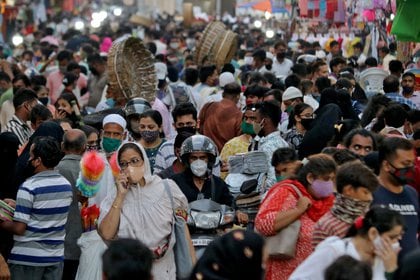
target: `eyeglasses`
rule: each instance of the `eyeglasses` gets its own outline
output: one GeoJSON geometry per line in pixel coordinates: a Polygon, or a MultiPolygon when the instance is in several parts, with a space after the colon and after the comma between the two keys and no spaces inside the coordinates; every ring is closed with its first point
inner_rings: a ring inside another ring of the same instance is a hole
{"type": "Polygon", "coordinates": [[[140,158],[134,158],[127,162],[120,162],[119,164],[121,169],[123,170],[127,168],[129,166],[135,167],[139,167],[143,165],[144,161],[140,158]]]}
{"type": "Polygon", "coordinates": [[[299,115],[299,117],[306,119],[310,119],[314,118],[314,114],[302,114],[304,115],[299,115]]]}

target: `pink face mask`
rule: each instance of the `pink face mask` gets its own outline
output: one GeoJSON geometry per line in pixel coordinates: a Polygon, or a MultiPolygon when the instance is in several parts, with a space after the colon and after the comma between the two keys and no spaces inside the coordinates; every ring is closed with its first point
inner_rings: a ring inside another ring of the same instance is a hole
{"type": "Polygon", "coordinates": [[[311,186],[313,193],[316,198],[325,198],[329,196],[333,193],[334,189],[334,186],[333,181],[326,181],[315,179],[317,180],[314,180],[311,186]]]}
{"type": "Polygon", "coordinates": [[[128,166],[127,170],[127,174],[130,181],[135,184],[140,182],[141,180],[144,176],[144,167],[136,167],[128,166]]]}

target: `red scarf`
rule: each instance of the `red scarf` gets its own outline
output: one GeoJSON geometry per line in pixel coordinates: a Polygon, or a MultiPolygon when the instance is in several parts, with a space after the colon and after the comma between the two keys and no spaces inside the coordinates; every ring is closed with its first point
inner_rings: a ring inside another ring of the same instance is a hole
{"type": "Polygon", "coordinates": [[[278,187],[287,189],[290,192],[299,200],[299,196],[293,188],[289,184],[293,185],[301,191],[302,195],[308,197],[311,201],[311,206],[306,212],[310,219],[316,222],[326,213],[330,210],[333,205],[334,201],[334,195],[332,194],[325,198],[317,200],[318,199],[314,199],[304,186],[297,180],[285,180],[273,186],[274,187],[278,187]]]}

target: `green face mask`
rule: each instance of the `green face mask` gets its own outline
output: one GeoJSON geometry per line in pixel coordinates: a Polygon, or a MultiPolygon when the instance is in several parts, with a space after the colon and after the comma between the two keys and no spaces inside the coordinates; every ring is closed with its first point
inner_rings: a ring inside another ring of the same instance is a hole
{"type": "Polygon", "coordinates": [[[291,113],[294,107],[291,105],[286,108],[286,111],[289,115],[291,113]]]}
{"type": "Polygon", "coordinates": [[[276,175],[276,181],[278,182],[282,181],[286,179],[286,176],[278,175],[276,175]]]}
{"type": "Polygon", "coordinates": [[[248,123],[244,121],[242,121],[241,126],[241,131],[245,134],[251,135],[255,135],[256,134],[253,128],[253,125],[248,123]]]}
{"type": "Polygon", "coordinates": [[[102,140],[102,146],[103,150],[107,153],[115,152],[119,147],[120,146],[122,141],[120,139],[116,139],[107,137],[103,137],[102,140]]]}

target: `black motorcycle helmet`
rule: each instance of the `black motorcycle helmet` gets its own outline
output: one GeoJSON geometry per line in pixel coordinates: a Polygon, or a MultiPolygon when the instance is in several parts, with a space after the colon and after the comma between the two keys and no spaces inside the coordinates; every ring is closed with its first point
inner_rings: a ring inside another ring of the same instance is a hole
{"type": "Polygon", "coordinates": [[[124,110],[127,122],[127,128],[131,133],[133,132],[131,126],[131,120],[134,118],[139,118],[140,114],[141,114],[146,111],[152,109],[152,107],[148,101],[142,98],[138,97],[130,99],[127,103],[124,109],[124,110]]]}
{"type": "Polygon", "coordinates": [[[180,152],[181,161],[187,166],[189,166],[189,155],[194,152],[203,152],[208,154],[208,169],[212,169],[216,162],[217,152],[217,148],[215,144],[209,137],[202,135],[193,135],[185,140],[182,144],[180,152]]]}

